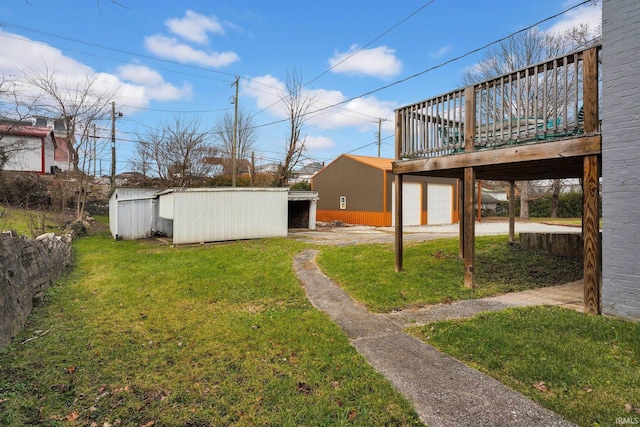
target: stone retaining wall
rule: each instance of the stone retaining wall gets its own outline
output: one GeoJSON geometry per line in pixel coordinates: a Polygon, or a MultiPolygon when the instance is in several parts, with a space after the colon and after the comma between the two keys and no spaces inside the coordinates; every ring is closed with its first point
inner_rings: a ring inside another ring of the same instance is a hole
{"type": "Polygon", "coordinates": [[[52,233],[43,235],[34,240],[10,232],[0,235],[0,348],[5,347],[23,326],[35,303],[40,301],[50,286],[54,284],[63,270],[71,262],[71,236],[57,236],[52,233]]]}
{"type": "Polygon", "coordinates": [[[552,255],[583,258],[584,248],[583,238],[581,233],[519,233],[520,239],[520,243],[523,249],[540,251],[548,253],[552,255]]]}

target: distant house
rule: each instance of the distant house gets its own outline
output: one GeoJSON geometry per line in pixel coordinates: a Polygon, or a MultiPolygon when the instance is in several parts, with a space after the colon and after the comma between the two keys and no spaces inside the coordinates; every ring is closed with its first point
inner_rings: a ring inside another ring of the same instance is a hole
{"type": "Polygon", "coordinates": [[[53,129],[39,127],[7,124],[0,124],[0,153],[4,159],[3,171],[24,172],[43,174],[52,174],[54,165],[54,155],[57,145],[53,129]]]}
{"type": "Polygon", "coordinates": [[[74,159],[73,155],[69,150],[66,137],[55,135],[56,143],[56,148],[54,154],[54,166],[62,171],[66,171],[73,170],[74,166],[74,159]]]}
{"type": "MultiPolygon", "coordinates": [[[[391,159],[351,155],[343,154],[312,177],[312,189],[318,192],[317,220],[326,222],[339,220],[346,223],[379,226],[391,226],[395,224],[394,211],[395,192],[391,159]]],[[[403,225],[448,224],[459,222],[457,179],[429,177],[410,177],[403,182],[403,225]]]]}
{"type": "MultiPolygon", "coordinates": [[[[54,166],[58,169],[56,170],[65,171],[72,170],[74,166],[74,155],[69,149],[66,127],[64,119],[52,119],[44,117],[36,117],[34,125],[36,127],[52,129],[55,133],[56,147],[54,154],[54,166]]],[[[71,145],[75,144],[75,137],[72,137],[71,145]]]]}
{"type": "Polygon", "coordinates": [[[317,162],[313,162],[305,165],[300,168],[300,169],[293,171],[292,176],[289,180],[289,184],[294,184],[300,182],[310,182],[311,178],[318,172],[323,169],[325,163],[317,162]]]}

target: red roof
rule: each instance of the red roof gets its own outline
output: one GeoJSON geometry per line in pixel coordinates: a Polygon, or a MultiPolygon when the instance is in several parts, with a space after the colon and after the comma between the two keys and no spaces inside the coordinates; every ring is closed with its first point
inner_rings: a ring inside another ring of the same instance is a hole
{"type": "Polygon", "coordinates": [[[53,130],[49,128],[42,127],[26,126],[15,126],[3,124],[0,124],[0,133],[4,135],[27,136],[32,137],[43,138],[53,134],[53,130]]]}

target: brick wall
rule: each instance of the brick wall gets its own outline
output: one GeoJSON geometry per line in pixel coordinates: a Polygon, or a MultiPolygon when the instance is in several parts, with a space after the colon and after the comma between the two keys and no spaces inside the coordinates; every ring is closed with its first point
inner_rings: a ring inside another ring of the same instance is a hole
{"type": "Polygon", "coordinates": [[[633,319],[640,320],[640,66],[640,50],[638,43],[640,39],[640,3],[629,0],[603,0],[603,66],[602,111],[603,235],[602,239],[603,273],[602,293],[603,303],[603,313],[633,319]]]}
{"type": "Polygon", "coordinates": [[[51,234],[44,235],[35,240],[9,233],[3,233],[0,237],[0,348],[5,347],[24,325],[33,307],[34,302],[39,301],[69,263],[71,259],[71,237],[62,237],[51,234]]]}

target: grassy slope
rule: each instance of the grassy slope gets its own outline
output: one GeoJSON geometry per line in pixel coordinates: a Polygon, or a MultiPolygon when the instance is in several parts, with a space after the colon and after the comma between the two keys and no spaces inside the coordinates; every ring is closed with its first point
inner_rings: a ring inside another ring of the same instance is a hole
{"type": "Polygon", "coordinates": [[[413,334],[471,366],[475,367],[582,426],[615,425],[618,418],[640,419],[640,324],[599,316],[587,315],[566,309],[545,307],[530,307],[480,315],[471,320],[439,322],[411,329],[413,334]]]}
{"type": "Polygon", "coordinates": [[[142,425],[153,421],[155,426],[174,425],[414,425],[419,423],[409,404],[357,354],[339,328],[309,304],[292,271],[292,257],[303,245],[288,240],[267,240],[185,248],[162,247],[144,242],[115,242],[105,235],[76,241],[76,267],[50,295],[45,305],[37,309],[13,345],[0,354],[0,425],[85,425],[123,420],[124,425],[142,425]],[[25,340],[50,329],[48,333],[22,345],[25,340]]]}
{"type": "Polygon", "coordinates": [[[380,313],[405,308],[464,299],[479,298],[496,294],[564,283],[580,279],[582,275],[581,260],[553,256],[521,250],[518,246],[509,246],[506,235],[476,238],[476,289],[466,289],[463,284],[463,262],[458,256],[458,239],[444,239],[406,245],[404,252],[404,272],[394,273],[394,247],[390,245],[372,245],[331,247],[323,248],[318,260],[323,271],[339,283],[352,295],[370,309],[380,313]]]}

